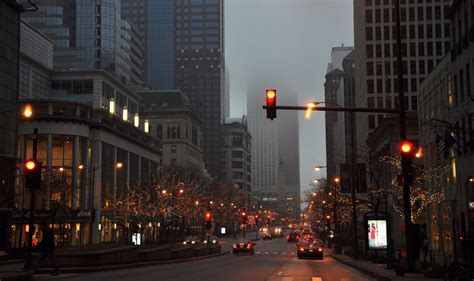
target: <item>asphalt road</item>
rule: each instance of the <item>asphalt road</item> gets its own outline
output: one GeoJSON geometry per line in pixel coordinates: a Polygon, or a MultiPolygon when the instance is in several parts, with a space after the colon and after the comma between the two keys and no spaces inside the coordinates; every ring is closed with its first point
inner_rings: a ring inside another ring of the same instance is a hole
{"type": "MultiPolygon", "coordinates": [[[[296,247],[294,243],[288,243],[283,239],[275,239],[268,241],[256,241],[255,256],[229,254],[213,258],[201,260],[163,265],[125,269],[123,270],[99,272],[93,273],[61,274],[57,276],[37,275],[35,280],[65,280],[72,281],[81,280],[94,281],[111,280],[118,281],[123,280],[140,281],[144,280],[177,281],[205,281],[209,280],[240,281],[346,281],[364,281],[375,280],[327,256],[322,260],[299,260],[296,256],[296,247]]],[[[223,250],[229,251],[231,247],[231,242],[223,241],[223,250]]]]}

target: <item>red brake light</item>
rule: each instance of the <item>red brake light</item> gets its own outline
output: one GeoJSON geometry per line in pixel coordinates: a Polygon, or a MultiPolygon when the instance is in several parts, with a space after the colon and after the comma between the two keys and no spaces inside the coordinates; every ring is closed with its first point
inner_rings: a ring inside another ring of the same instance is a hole
{"type": "Polygon", "coordinates": [[[321,252],[322,252],[323,249],[322,248],[318,248],[318,251],[321,252]]]}
{"type": "Polygon", "coordinates": [[[252,245],[250,244],[248,244],[247,247],[249,249],[251,249],[252,245]]]}
{"type": "Polygon", "coordinates": [[[233,246],[233,248],[237,248],[237,244],[234,243],[233,246]]]}

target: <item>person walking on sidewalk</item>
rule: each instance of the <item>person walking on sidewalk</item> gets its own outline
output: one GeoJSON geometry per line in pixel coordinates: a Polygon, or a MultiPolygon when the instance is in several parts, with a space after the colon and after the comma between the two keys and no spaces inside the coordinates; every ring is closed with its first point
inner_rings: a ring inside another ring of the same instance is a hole
{"type": "Polygon", "coordinates": [[[40,242],[38,246],[41,250],[41,254],[39,259],[36,265],[32,268],[33,273],[36,273],[39,266],[46,261],[48,257],[52,259],[51,260],[53,264],[54,270],[53,274],[58,274],[59,272],[59,268],[55,252],[55,248],[54,237],[52,231],[48,227],[46,223],[42,223],[41,225],[41,229],[43,234],[43,238],[41,242],[40,242]]]}

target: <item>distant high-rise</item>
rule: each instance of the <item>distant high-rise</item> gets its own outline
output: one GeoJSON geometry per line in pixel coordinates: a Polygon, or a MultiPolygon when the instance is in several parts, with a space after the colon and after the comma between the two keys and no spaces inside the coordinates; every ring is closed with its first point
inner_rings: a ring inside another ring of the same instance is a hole
{"type": "MultiPolygon", "coordinates": [[[[279,111],[277,118],[272,121],[266,118],[266,114],[262,107],[264,100],[265,84],[253,81],[248,86],[247,107],[249,130],[252,137],[252,193],[257,199],[267,206],[277,209],[281,215],[286,215],[293,216],[299,214],[300,192],[299,149],[299,129],[297,112],[289,112],[279,111]]],[[[278,95],[279,103],[297,104],[296,95],[292,95],[286,94],[292,91],[285,91],[282,87],[277,87],[283,95],[278,95]]],[[[267,84],[268,88],[275,87],[275,84],[267,84]]]]}

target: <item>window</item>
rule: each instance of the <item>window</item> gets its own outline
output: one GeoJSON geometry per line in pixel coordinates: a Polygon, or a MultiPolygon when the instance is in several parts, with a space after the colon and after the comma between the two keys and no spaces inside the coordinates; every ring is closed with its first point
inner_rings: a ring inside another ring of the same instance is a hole
{"type": "Polygon", "coordinates": [[[411,62],[410,60],[410,74],[415,74],[417,73],[416,68],[416,60],[412,60],[411,62]]]}
{"type": "Polygon", "coordinates": [[[243,152],[241,151],[232,151],[232,158],[243,158],[243,152]]]}
{"type": "Polygon", "coordinates": [[[409,38],[411,39],[415,39],[416,37],[416,30],[415,25],[410,25],[409,30],[409,38]]]}
{"type": "Polygon", "coordinates": [[[416,43],[410,43],[410,57],[416,57],[416,43]]]}
{"type": "Polygon", "coordinates": [[[373,28],[371,27],[366,27],[366,40],[368,41],[372,41],[373,39],[373,28]]]}
{"type": "Polygon", "coordinates": [[[389,58],[391,54],[390,53],[390,44],[384,44],[384,57],[389,58]]]}
{"type": "Polygon", "coordinates": [[[243,168],[243,162],[241,161],[232,161],[232,168],[243,168]]]}
{"type": "Polygon", "coordinates": [[[177,148],[175,144],[172,144],[170,147],[171,154],[172,153],[177,153],[177,148]]]}
{"type": "Polygon", "coordinates": [[[374,108],[375,104],[374,103],[374,97],[368,97],[367,100],[367,104],[368,108],[374,108]]]}
{"type": "Polygon", "coordinates": [[[421,24],[419,25],[418,26],[418,38],[420,39],[424,38],[424,26],[425,25],[421,24]]]}
{"type": "Polygon", "coordinates": [[[373,45],[366,45],[366,52],[367,58],[373,58],[373,45]]]}
{"type": "Polygon", "coordinates": [[[467,96],[472,97],[471,92],[471,79],[470,77],[471,73],[470,69],[470,65],[468,62],[466,65],[466,92],[467,96]]]}
{"type": "Polygon", "coordinates": [[[384,26],[384,40],[389,40],[390,38],[390,27],[388,26],[384,26]]]}
{"type": "Polygon", "coordinates": [[[412,110],[417,110],[418,108],[417,100],[417,96],[411,96],[411,104],[412,110]]]}
{"type": "Polygon", "coordinates": [[[383,93],[383,80],[381,79],[377,79],[377,93],[383,93]]]}
{"type": "Polygon", "coordinates": [[[368,127],[370,130],[375,129],[375,116],[373,115],[368,115],[368,127]]]}
{"type": "Polygon", "coordinates": [[[386,61],[385,64],[385,73],[386,75],[390,75],[391,73],[391,63],[390,61],[386,61]]]}
{"type": "Polygon", "coordinates": [[[391,93],[391,79],[386,79],[385,84],[385,93],[391,93]]]}
{"type": "Polygon", "coordinates": [[[370,79],[368,79],[367,82],[367,89],[368,93],[374,93],[374,80],[370,79]]]}
{"type": "Polygon", "coordinates": [[[366,23],[372,23],[373,21],[372,14],[372,10],[368,9],[367,11],[366,9],[366,23]]]}
{"type": "Polygon", "coordinates": [[[366,63],[367,65],[367,75],[370,76],[374,75],[374,66],[373,62],[368,62],[366,63]]]}
{"type": "Polygon", "coordinates": [[[381,36],[382,38],[381,33],[381,28],[382,27],[378,26],[376,28],[376,40],[379,41],[382,39],[381,36]]]}
{"type": "Polygon", "coordinates": [[[410,82],[411,84],[411,91],[416,93],[417,91],[417,82],[416,78],[412,78],[410,82]]]}
{"type": "Polygon", "coordinates": [[[428,24],[426,28],[427,30],[427,38],[433,38],[433,25],[428,24]]]}
{"type": "Polygon", "coordinates": [[[376,56],[377,58],[381,58],[382,56],[382,45],[380,44],[376,44],[376,56]]]}
{"type": "Polygon", "coordinates": [[[414,7],[410,7],[409,10],[409,20],[410,22],[414,22],[415,20],[415,9],[414,7]]]}
{"type": "Polygon", "coordinates": [[[375,21],[376,23],[380,23],[381,21],[381,11],[380,9],[376,9],[375,12],[375,21]]]}
{"type": "Polygon", "coordinates": [[[382,66],[382,62],[376,62],[376,75],[383,75],[382,66]]]}
{"type": "MultiPolygon", "coordinates": [[[[425,55],[424,44],[423,42],[419,42],[418,45],[418,56],[423,56],[425,55]]],[[[424,74],[423,72],[422,74],[424,74]]]]}
{"type": "Polygon", "coordinates": [[[157,127],[157,137],[158,139],[162,139],[163,135],[163,128],[162,124],[158,124],[157,127]]]}
{"type": "Polygon", "coordinates": [[[424,11],[423,6],[419,6],[421,7],[418,7],[418,21],[423,21],[424,19],[424,11]]]}

